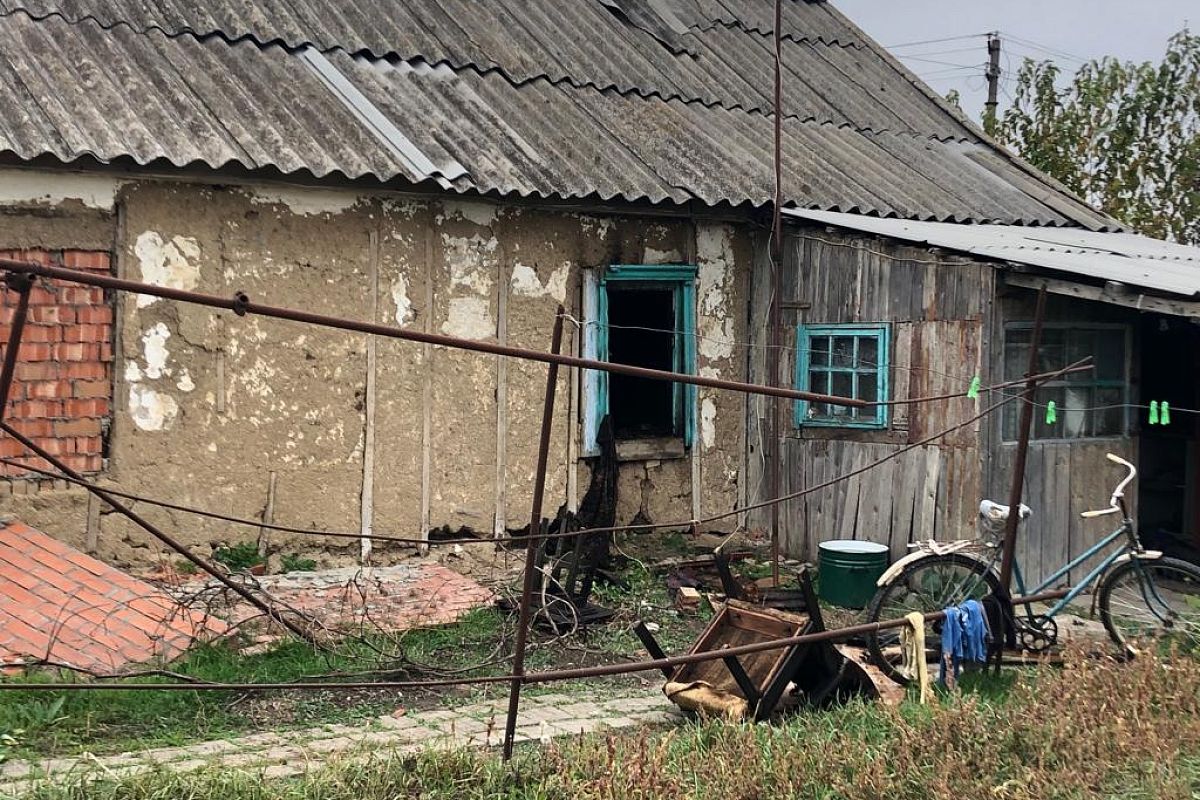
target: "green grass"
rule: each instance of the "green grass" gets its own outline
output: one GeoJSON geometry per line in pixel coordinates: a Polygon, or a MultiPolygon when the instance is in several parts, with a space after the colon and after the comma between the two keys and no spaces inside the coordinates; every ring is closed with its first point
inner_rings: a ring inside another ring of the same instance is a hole
{"type": "Polygon", "coordinates": [[[1016,674],[991,697],[971,693],[943,696],[930,706],[905,705],[897,710],[859,701],[828,712],[802,712],[780,725],[693,724],[674,730],[591,737],[521,750],[514,765],[504,765],[494,752],[427,752],[413,758],[376,753],[370,762],[343,758],[298,779],[271,782],[234,770],[209,770],[184,775],[146,774],[110,783],[69,783],[37,789],[34,800],[158,800],[219,797],[223,800],[396,800],[400,798],[532,800],[567,798],[574,800],[734,800],[808,798],[815,800],[918,800],[956,797],[1001,800],[1112,798],[1190,798],[1200,793],[1200,663],[1186,658],[1167,663],[1150,657],[1123,666],[1107,660],[1074,658],[1065,669],[1026,670],[1016,674]]]}
{"type": "MultiPolygon", "coordinates": [[[[330,721],[357,722],[391,711],[405,702],[401,691],[331,692],[265,695],[269,702],[231,692],[206,691],[112,692],[7,692],[0,696],[0,732],[17,740],[7,748],[11,756],[50,755],[86,750],[111,752],[140,747],[172,745],[247,732],[263,727],[305,727],[330,721]]],[[[283,683],[314,676],[376,668],[389,669],[428,663],[446,671],[473,665],[498,639],[505,615],[489,608],[472,611],[454,625],[410,631],[395,638],[373,637],[365,641],[349,640],[326,652],[298,640],[286,640],[264,653],[246,656],[220,645],[199,646],[169,668],[175,673],[204,681],[238,683],[283,683]],[[392,659],[378,652],[403,654],[392,659]]],[[[58,681],[64,676],[45,673],[5,680],[10,683],[58,681]]],[[[175,682],[171,677],[132,678],[136,682],[175,682]]],[[[481,668],[481,675],[506,671],[505,664],[481,668]]],[[[402,673],[390,679],[405,679],[402,673]]]]}

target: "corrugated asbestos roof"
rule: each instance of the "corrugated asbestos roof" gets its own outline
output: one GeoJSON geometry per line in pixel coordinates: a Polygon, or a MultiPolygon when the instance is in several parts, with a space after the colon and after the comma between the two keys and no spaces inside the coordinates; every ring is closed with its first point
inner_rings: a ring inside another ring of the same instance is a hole
{"type": "Polygon", "coordinates": [[[820,211],[788,210],[784,213],[796,218],[1006,262],[1032,266],[1120,283],[1127,286],[1200,299],[1200,248],[1181,245],[1130,233],[1092,231],[1077,229],[1037,229],[1008,225],[967,225],[864,217],[860,215],[820,211]]]}
{"type": "MultiPolygon", "coordinates": [[[[26,159],[49,155],[67,163],[91,156],[103,162],[190,164],[412,183],[428,180],[454,190],[528,196],[764,205],[772,201],[772,0],[208,0],[0,0],[0,101],[11,112],[0,117],[0,149],[26,159]]],[[[1100,227],[1111,223],[985,142],[901,67],[823,1],[785,0],[785,195],[791,205],[920,218],[1100,227]]]]}

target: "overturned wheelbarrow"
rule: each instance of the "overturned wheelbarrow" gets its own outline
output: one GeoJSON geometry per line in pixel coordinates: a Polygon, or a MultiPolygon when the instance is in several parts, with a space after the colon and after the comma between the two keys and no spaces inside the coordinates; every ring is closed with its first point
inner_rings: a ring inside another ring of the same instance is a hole
{"type": "MultiPolygon", "coordinates": [[[[854,696],[880,697],[888,681],[880,674],[872,675],[869,667],[854,659],[846,657],[829,641],[820,641],[664,668],[664,693],[680,708],[707,716],[758,721],[769,719],[786,705],[819,707],[854,696]]],[[[806,571],[799,578],[803,610],[781,611],[730,598],[702,633],[689,652],[698,654],[825,631],[818,602],[806,571]]],[[[633,629],[653,659],[667,658],[654,636],[640,623],[633,629]]]]}

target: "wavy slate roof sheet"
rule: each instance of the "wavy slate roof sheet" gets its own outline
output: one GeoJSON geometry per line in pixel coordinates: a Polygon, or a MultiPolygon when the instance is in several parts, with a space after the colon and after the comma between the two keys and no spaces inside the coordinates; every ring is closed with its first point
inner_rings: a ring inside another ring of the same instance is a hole
{"type": "MultiPolygon", "coordinates": [[[[0,117],[0,148],[26,160],[49,154],[67,163],[81,159],[224,167],[411,183],[429,180],[451,190],[540,196],[761,205],[771,202],[772,0],[208,0],[0,0],[0,103],[18,112],[0,117]]],[[[989,220],[1028,224],[1104,226],[1109,222],[990,146],[832,8],[818,0],[784,0],[785,142],[786,197],[791,205],[926,219],[989,220]]]]}

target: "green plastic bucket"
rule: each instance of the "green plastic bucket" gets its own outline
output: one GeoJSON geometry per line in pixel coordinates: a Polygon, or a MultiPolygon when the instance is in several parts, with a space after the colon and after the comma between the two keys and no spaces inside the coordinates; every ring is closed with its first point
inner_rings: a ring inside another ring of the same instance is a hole
{"type": "Polygon", "coordinates": [[[865,607],[875,592],[877,579],[887,570],[889,562],[889,550],[886,545],[866,541],[844,540],[834,540],[819,543],[819,595],[822,600],[835,606],[858,609],[865,607]]]}

